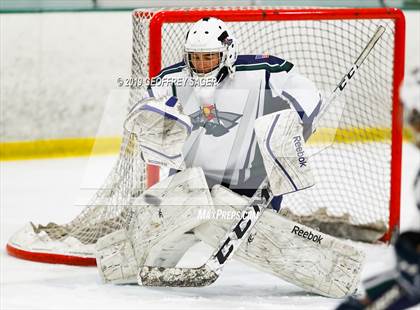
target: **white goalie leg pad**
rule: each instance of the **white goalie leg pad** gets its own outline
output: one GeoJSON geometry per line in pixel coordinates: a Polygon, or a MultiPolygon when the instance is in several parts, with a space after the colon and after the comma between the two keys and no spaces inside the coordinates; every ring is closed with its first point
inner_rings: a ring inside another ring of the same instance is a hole
{"type": "MultiPolygon", "coordinates": [[[[359,250],[346,242],[284,218],[276,213],[266,210],[254,229],[253,229],[247,241],[243,243],[234,256],[245,263],[265,272],[275,275],[308,291],[329,297],[340,298],[354,293],[360,280],[360,275],[364,254],[359,250]]],[[[247,204],[248,198],[237,194],[217,184],[212,190],[213,201],[216,209],[226,212],[235,212],[247,204]]],[[[199,239],[214,247],[218,245],[220,239],[231,225],[230,221],[218,220],[208,222],[198,227],[194,231],[199,239]]]]}
{"type": "Polygon", "coordinates": [[[204,174],[201,168],[191,168],[180,172],[158,183],[146,191],[134,201],[132,206],[130,206],[131,220],[127,228],[99,239],[97,246],[97,264],[100,269],[100,274],[105,282],[120,283],[133,283],[133,279],[136,275],[139,267],[144,265],[168,267],[174,267],[184,253],[196,240],[194,236],[184,234],[206,221],[199,216],[203,210],[213,211],[212,199],[207,185],[204,174]]]}
{"type": "Polygon", "coordinates": [[[182,149],[186,140],[190,134],[192,126],[189,116],[182,113],[182,108],[176,97],[165,96],[161,98],[148,98],[141,101],[131,110],[125,121],[124,126],[126,130],[137,135],[141,148],[143,157],[146,163],[163,167],[178,169],[180,170],[185,168],[185,164],[183,158],[182,149]]]}
{"type": "Polygon", "coordinates": [[[99,239],[96,244],[97,256],[97,265],[101,278],[105,283],[124,284],[136,283],[136,275],[138,267],[132,243],[125,229],[122,229],[107,235],[99,239]]]}
{"type": "Polygon", "coordinates": [[[169,267],[173,267],[177,264],[187,251],[190,248],[195,244],[200,241],[192,232],[188,232],[179,235],[175,238],[171,238],[171,239],[160,242],[158,246],[154,246],[150,251],[147,258],[145,265],[152,266],[156,266],[168,268],[169,267]]]}
{"type": "MultiPolygon", "coordinates": [[[[97,253],[97,265],[101,278],[105,283],[122,284],[138,284],[137,275],[139,267],[131,240],[128,236],[127,230],[123,229],[114,232],[98,240],[96,245],[97,253]]],[[[158,246],[154,246],[149,252],[147,260],[147,265],[165,267],[171,267],[176,265],[189,248],[199,241],[193,233],[186,233],[178,236],[173,240],[168,240],[161,242],[158,246]]]]}
{"type": "Polygon", "coordinates": [[[314,185],[313,176],[309,164],[309,160],[305,151],[305,142],[302,133],[303,127],[296,110],[284,110],[279,112],[263,116],[257,119],[255,123],[255,131],[258,143],[262,156],[265,168],[272,192],[277,196],[301,190],[310,187],[314,185]]]}

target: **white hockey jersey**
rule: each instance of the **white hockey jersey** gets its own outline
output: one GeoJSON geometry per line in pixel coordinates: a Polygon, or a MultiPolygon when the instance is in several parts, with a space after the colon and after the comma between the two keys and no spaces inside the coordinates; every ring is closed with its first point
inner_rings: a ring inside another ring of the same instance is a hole
{"type": "MultiPolygon", "coordinates": [[[[148,89],[149,96],[160,97],[166,95],[173,95],[178,97],[184,113],[190,116],[193,124],[193,129],[184,146],[183,153],[187,167],[200,166],[204,170],[209,186],[216,184],[222,184],[232,189],[256,189],[265,177],[265,172],[254,133],[254,121],[259,117],[273,112],[291,108],[296,110],[304,124],[304,137],[307,138],[313,132],[312,123],[319,111],[321,104],[321,97],[315,85],[308,79],[296,73],[292,73],[293,64],[277,57],[265,55],[239,55],[234,66],[236,71],[233,78],[229,78],[227,70],[221,70],[217,78],[218,83],[214,93],[210,96],[203,98],[197,88],[185,83],[181,86],[177,83],[172,83],[172,87],[152,86],[148,89]]],[[[161,80],[167,79],[171,81],[188,79],[188,73],[184,61],[161,70],[158,76],[161,80]]]]}

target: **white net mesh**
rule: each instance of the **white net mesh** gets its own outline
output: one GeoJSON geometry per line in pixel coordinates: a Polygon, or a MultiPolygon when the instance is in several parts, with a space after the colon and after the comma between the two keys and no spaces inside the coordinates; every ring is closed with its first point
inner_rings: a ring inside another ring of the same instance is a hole
{"type": "MultiPolygon", "coordinates": [[[[239,54],[271,54],[294,63],[301,73],[311,79],[324,94],[329,95],[362,50],[379,25],[385,26],[386,31],[340,100],[346,103],[344,110],[331,108],[319,124],[318,137],[339,122],[334,143],[311,158],[316,184],[313,188],[286,196],[282,205],[283,213],[295,219],[332,234],[361,240],[372,241],[378,239],[389,230],[391,169],[391,140],[393,88],[395,27],[393,19],[341,19],[339,15],[334,20],[287,20],[265,21],[261,13],[262,21],[243,21],[227,22],[228,27],[232,30],[239,43],[239,54]]],[[[124,224],[128,217],[122,209],[145,189],[144,167],[135,141],[125,134],[118,163],[92,201],[90,206],[71,223],[58,227],[52,226],[49,235],[57,238],[63,236],[63,232],[76,237],[84,243],[94,243],[101,236],[124,224]]],[[[181,11],[175,22],[163,22],[159,37],[150,38],[150,27],[152,18],[158,10],[133,12],[133,42],[132,79],[144,79],[150,77],[149,59],[160,56],[153,54],[153,45],[161,44],[161,68],[181,61],[186,32],[192,23],[183,22],[186,15],[197,10],[181,11]]],[[[130,95],[130,106],[143,97],[146,87],[132,88],[130,95]]],[[[315,149],[320,147],[315,135],[310,147],[315,149]]],[[[237,14],[238,10],[219,9],[237,14]]]]}

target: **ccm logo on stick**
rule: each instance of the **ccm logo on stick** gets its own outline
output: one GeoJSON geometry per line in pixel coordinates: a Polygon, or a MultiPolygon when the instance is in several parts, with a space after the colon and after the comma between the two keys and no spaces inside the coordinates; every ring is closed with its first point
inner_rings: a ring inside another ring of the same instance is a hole
{"type": "Polygon", "coordinates": [[[347,84],[347,81],[351,79],[353,76],[355,72],[358,68],[359,67],[355,64],[343,78],[340,82],[338,86],[341,92],[342,91],[343,91],[347,84]]]}
{"type": "MultiPolygon", "coordinates": [[[[252,204],[248,207],[249,211],[244,214],[242,218],[233,229],[233,233],[234,233],[237,240],[242,239],[247,232],[249,228],[253,226],[258,219],[257,215],[262,212],[262,208],[263,208],[267,205],[271,198],[272,194],[270,190],[266,188],[262,188],[259,193],[260,197],[257,196],[259,194],[255,193],[256,197],[253,198],[252,204]],[[252,211],[254,213],[249,213],[252,211]]],[[[224,264],[225,262],[234,251],[234,244],[231,243],[232,239],[228,237],[223,244],[219,250],[215,255],[220,265],[224,264]]]]}
{"type": "Polygon", "coordinates": [[[295,148],[298,158],[300,166],[301,167],[306,167],[307,162],[305,157],[304,156],[304,151],[302,147],[301,138],[300,136],[296,136],[292,138],[295,146],[295,148]]]}
{"type": "Polygon", "coordinates": [[[300,228],[299,226],[295,225],[292,230],[291,233],[293,233],[299,236],[314,242],[317,243],[321,244],[321,240],[324,238],[319,235],[314,234],[310,231],[306,231],[300,228]]]}

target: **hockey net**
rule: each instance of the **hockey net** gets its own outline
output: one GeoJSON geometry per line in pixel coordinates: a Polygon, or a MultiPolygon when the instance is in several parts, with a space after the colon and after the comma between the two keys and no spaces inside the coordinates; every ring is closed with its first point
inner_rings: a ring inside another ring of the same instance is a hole
{"type": "MultiPolygon", "coordinates": [[[[143,80],[158,75],[160,69],[178,62],[182,59],[183,45],[186,33],[192,23],[203,17],[209,16],[218,17],[226,22],[239,42],[239,54],[272,54],[294,63],[301,73],[313,81],[324,94],[330,93],[355,59],[378,26],[384,26],[386,31],[340,100],[345,101],[344,110],[330,109],[320,122],[319,128],[309,143],[309,147],[318,148],[323,142],[323,135],[333,130],[333,143],[310,159],[317,185],[307,190],[285,196],[281,212],[290,218],[336,236],[371,242],[389,239],[398,228],[399,214],[401,143],[401,129],[398,90],[403,75],[404,55],[404,17],[398,9],[295,9],[250,7],[246,8],[183,9],[171,10],[137,10],[133,12],[132,80],[143,80]]],[[[86,209],[71,222],[62,226],[50,222],[47,226],[33,225],[16,234],[8,244],[9,253],[27,259],[74,264],[94,264],[93,246],[99,238],[126,225],[130,215],[125,209],[149,186],[159,180],[159,169],[153,166],[145,167],[135,138],[124,132],[118,161],[101,188],[97,192],[86,209]],[[23,235],[27,235],[28,231],[49,241],[54,246],[46,247],[44,242],[34,250],[33,241],[24,242],[18,239],[23,235]]],[[[146,91],[146,84],[131,89],[129,107],[140,100],[146,91]]]]}

